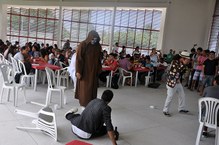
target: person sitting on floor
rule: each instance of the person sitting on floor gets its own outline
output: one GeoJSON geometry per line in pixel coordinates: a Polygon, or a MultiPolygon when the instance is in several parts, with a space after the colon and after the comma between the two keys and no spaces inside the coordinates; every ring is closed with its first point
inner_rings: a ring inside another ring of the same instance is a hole
{"type": "Polygon", "coordinates": [[[115,138],[116,138],[111,120],[111,107],[107,105],[111,102],[111,101],[113,97],[113,92],[110,90],[105,90],[102,95],[101,99],[97,98],[89,102],[82,113],[80,114],[74,114],[76,113],[78,109],[76,108],[70,110],[65,114],[65,118],[70,121],[71,121],[73,133],[80,138],[85,139],[89,139],[93,137],[96,137],[104,135],[107,133],[113,145],[117,145],[115,138]]]}

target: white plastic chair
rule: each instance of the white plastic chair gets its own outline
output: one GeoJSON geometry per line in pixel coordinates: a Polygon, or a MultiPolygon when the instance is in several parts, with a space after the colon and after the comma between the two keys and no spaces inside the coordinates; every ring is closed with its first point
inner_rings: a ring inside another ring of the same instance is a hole
{"type": "Polygon", "coordinates": [[[48,106],[50,104],[51,100],[52,91],[59,92],[60,94],[60,108],[62,108],[62,107],[63,101],[65,105],[66,103],[66,98],[62,98],[66,96],[64,96],[64,91],[66,88],[67,87],[57,85],[55,82],[55,75],[53,70],[47,67],[45,68],[47,77],[48,85],[46,100],[46,106],[48,106]]]}
{"type": "Polygon", "coordinates": [[[218,137],[219,133],[217,125],[218,116],[219,106],[219,100],[214,98],[206,97],[199,99],[199,123],[200,123],[197,135],[196,141],[196,145],[199,145],[203,130],[203,128],[204,126],[215,129],[216,131],[215,145],[217,145],[219,144],[218,139],[219,139],[218,137]]]}
{"type": "Polygon", "coordinates": [[[63,69],[59,70],[56,71],[55,72],[55,77],[59,80],[56,82],[59,82],[59,84],[56,84],[60,86],[62,81],[64,86],[66,85],[67,89],[69,86],[69,76],[68,67],[64,67],[66,68],[61,68],[63,69]],[[58,74],[58,71],[60,72],[59,76],[58,74]]]}
{"type": "Polygon", "coordinates": [[[0,99],[2,104],[2,101],[5,88],[6,89],[8,89],[7,96],[7,101],[11,100],[10,99],[10,89],[13,94],[14,100],[14,106],[17,106],[18,98],[18,91],[19,89],[23,89],[24,95],[24,99],[26,104],[26,92],[25,85],[21,84],[19,84],[15,83],[14,79],[13,68],[9,65],[5,64],[1,64],[0,67],[0,71],[2,75],[1,74],[2,79],[0,80],[3,80],[3,84],[2,86],[0,99]]]}
{"type": "Polygon", "coordinates": [[[36,74],[27,74],[25,65],[24,64],[22,61],[18,60],[19,71],[20,70],[24,69],[23,70],[23,73],[25,74],[21,75],[21,79],[20,80],[21,84],[27,84],[27,86],[30,82],[31,83],[31,87],[34,87],[35,75],[36,74]],[[29,81],[30,80],[32,81],[29,81]]]}
{"type": "Polygon", "coordinates": [[[148,85],[151,80],[151,73],[153,73],[153,71],[148,71],[148,75],[146,76],[145,77],[145,86],[149,86],[148,85]]]}
{"type": "Polygon", "coordinates": [[[0,53],[0,64],[5,62],[5,60],[4,55],[0,53]]]}
{"type": "Polygon", "coordinates": [[[118,68],[117,67],[115,71],[110,71],[110,73],[107,77],[106,75],[107,82],[106,80],[106,87],[111,87],[112,80],[113,74],[117,72],[118,68]]]}
{"type": "Polygon", "coordinates": [[[16,109],[15,112],[19,114],[34,118],[35,120],[31,121],[37,126],[33,127],[24,127],[20,126],[15,128],[19,129],[24,130],[36,130],[41,131],[46,134],[48,135],[57,141],[57,127],[55,114],[52,110],[52,109],[48,107],[43,107],[39,112],[35,113],[22,110],[20,110],[16,109]]]}
{"type": "Polygon", "coordinates": [[[119,71],[122,78],[122,86],[124,86],[125,82],[126,79],[130,78],[131,79],[130,86],[132,86],[132,72],[128,71],[122,68],[119,68],[119,71]],[[126,73],[124,74],[124,73],[126,73]],[[125,75],[126,74],[126,75],[125,75]]]}
{"type": "Polygon", "coordinates": [[[22,73],[22,69],[21,71],[18,65],[18,63],[16,59],[12,57],[10,57],[13,69],[14,75],[16,75],[18,73],[22,73]]]}

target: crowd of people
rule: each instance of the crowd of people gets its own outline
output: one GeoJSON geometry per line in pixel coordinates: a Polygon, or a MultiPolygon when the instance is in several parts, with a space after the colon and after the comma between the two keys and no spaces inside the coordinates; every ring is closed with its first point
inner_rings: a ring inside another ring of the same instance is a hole
{"type": "MultiPolygon", "coordinates": [[[[69,66],[68,68],[70,75],[74,82],[74,86],[75,98],[79,100],[80,105],[84,110],[81,115],[75,114],[77,109],[68,111],[65,116],[72,124],[72,130],[78,137],[86,139],[108,133],[109,137],[114,145],[116,144],[114,136],[113,127],[111,121],[111,108],[107,105],[113,99],[113,93],[110,89],[103,92],[101,99],[97,99],[97,88],[101,83],[105,84],[110,73],[113,70],[112,88],[117,89],[118,79],[115,79],[116,75],[119,72],[118,67],[132,73],[133,80],[126,80],[126,85],[134,85],[130,83],[136,81],[134,68],[148,68],[153,78],[152,82],[159,81],[167,81],[167,96],[162,113],[166,116],[172,116],[169,112],[171,102],[175,93],[178,92],[179,96],[179,104],[178,111],[181,113],[186,113],[190,112],[186,108],[185,95],[182,83],[185,82],[185,86],[192,91],[197,90],[201,96],[215,97],[219,93],[218,84],[218,63],[219,59],[215,55],[215,51],[204,50],[200,47],[196,49],[192,47],[191,52],[185,51],[180,52],[176,55],[174,50],[170,49],[169,53],[164,55],[154,47],[148,55],[141,54],[139,46],[136,46],[131,55],[126,53],[126,47],[122,46],[120,49],[119,43],[115,43],[111,53],[103,50],[99,42],[100,40],[99,34],[95,31],[90,31],[86,39],[80,43],[76,49],[71,48],[69,39],[67,40],[62,49],[59,49],[57,45],[42,44],[29,42],[21,47],[18,41],[13,44],[8,41],[4,42],[0,39],[0,53],[2,53],[6,59],[10,61],[10,57],[13,57],[17,60],[24,62],[28,74],[32,72],[31,63],[37,58],[46,63],[57,65],[62,65],[62,67],[69,66]],[[112,68],[109,70],[101,70],[105,66],[112,68]],[[208,87],[214,85],[218,87],[208,87]]],[[[141,84],[145,84],[145,76],[147,76],[149,72],[139,72],[137,80],[138,79],[141,84]]],[[[129,75],[124,72],[123,75],[129,75]]]]}

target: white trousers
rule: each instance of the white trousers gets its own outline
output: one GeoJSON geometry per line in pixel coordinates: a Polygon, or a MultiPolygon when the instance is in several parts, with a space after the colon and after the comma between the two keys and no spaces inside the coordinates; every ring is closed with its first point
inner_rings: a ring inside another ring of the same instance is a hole
{"type": "Polygon", "coordinates": [[[167,85],[166,84],[167,90],[167,96],[163,110],[163,112],[169,112],[170,105],[172,101],[172,99],[175,93],[178,93],[178,101],[179,105],[178,107],[178,111],[183,110],[185,110],[185,95],[184,90],[181,83],[177,83],[175,87],[173,88],[172,88],[167,85]]]}

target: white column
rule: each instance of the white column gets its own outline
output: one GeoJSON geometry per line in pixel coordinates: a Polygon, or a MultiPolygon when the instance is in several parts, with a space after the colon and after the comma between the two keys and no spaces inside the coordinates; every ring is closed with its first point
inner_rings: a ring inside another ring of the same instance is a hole
{"type": "Polygon", "coordinates": [[[7,39],[7,5],[4,5],[0,3],[0,39],[1,39],[5,42],[7,39]]]}
{"type": "MultiPolygon", "coordinates": [[[[63,10],[61,5],[60,3],[59,10],[59,18],[58,31],[57,44],[59,49],[62,49],[61,42],[62,28],[62,24],[63,14],[63,10]]],[[[59,2],[61,3],[62,1],[62,0],[59,2]]]]}
{"type": "Polygon", "coordinates": [[[114,5],[112,18],[112,22],[111,26],[112,24],[111,28],[111,32],[110,41],[109,52],[108,52],[109,54],[112,50],[112,48],[114,40],[114,30],[115,22],[116,10],[116,6],[115,7],[114,5]]]}

